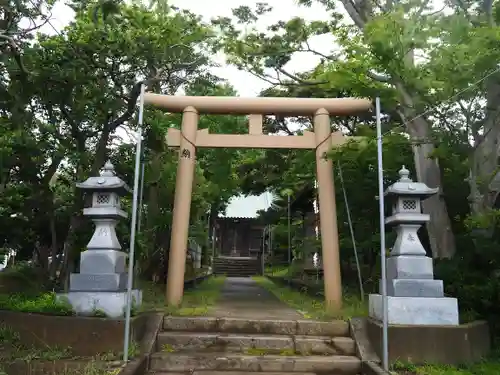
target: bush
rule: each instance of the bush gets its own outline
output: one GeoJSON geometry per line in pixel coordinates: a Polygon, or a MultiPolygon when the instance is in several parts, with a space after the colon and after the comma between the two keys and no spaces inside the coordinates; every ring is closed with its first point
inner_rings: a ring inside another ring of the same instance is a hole
{"type": "Polygon", "coordinates": [[[24,295],[39,295],[41,291],[46,291],[45,284],[46,276],[41,274],[39,269],[25,264],[21,264],[6,269],[0,273],[0,293],[21,293],[24,295]]]}
{"type": "Polygon", "coordinates": [[[55,293],[51,292],[42,294],[36,297],[28,297],[20,294],[12,295],[0,295],[0,310],[5,310],[30,313],[40,313],[58,315],[74,315],[74,312],[70,304],[66,301],[57,298],[55,293]]]}
{"type": "Polygon", "coordinates": [[[500,338],[500,249],[496,238],[476,237],[470,235],[457,236],[457,253],[452,260],[435,260],[435,278],[443,280],[446,294],[457,298],[459,304],[461,321],[465,322],[480,319],[489,321],[492,334],[495,338],[500,338]]]}

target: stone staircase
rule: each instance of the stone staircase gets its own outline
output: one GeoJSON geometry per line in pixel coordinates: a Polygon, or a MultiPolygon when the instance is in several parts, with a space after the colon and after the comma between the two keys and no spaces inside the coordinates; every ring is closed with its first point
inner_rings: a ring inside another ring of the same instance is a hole
{"type": "Polygon", "coordinates": [[[229,277],[247,277],[261,274],[261,262],[257,258],[243,257],[218,257],[214,259],[213,266],[213,271],[215,275],[225,275],[229,277]]]}
{"type": "Polygon", "coordinates": [[[350,337],[348,323],[343,321],[324,322],[306,321],[291,321],[253,320],[231,318],[187,317],[164,317],[163,329],[157,337],[156,350],[150,358],[148,375],[186,374],[203,375],[244,375],[255,371],[263,375],[271,375],[302,374],[357,375],[361,374],[361,361],[356,355],[355,341],[350,337]]]}

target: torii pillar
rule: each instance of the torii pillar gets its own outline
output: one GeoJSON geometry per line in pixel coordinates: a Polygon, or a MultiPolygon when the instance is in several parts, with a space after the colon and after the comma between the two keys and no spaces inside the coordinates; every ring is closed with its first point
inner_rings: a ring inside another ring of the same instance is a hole
{"type": "Polygon", "coordinates": [[[166,295],[167,303],[171,305],[179,305],[182,300],[193,181],[196,147],[251,148],[275,148],[314,149],[316,155],[320,221],[326,305],[330,311],[339,311],[342,306],[342,290],[340,268],[339,246],[332,161],[325,156],[332,146],[344,144],[348,139],[339,132],[331,133],[330,115],[349,115],[370,110],[371,100],[350,98],[332,99],[300,98],[269,98],[208,97],[170,96],[146,93],[144,97],[145,103],[162,107],[171,112],[184,113],[181,129],[169,128],[167,136],[167,145],[179,148],[179,160],[175,193],[166,295]],[[281,137],[262,134],[263,115],[302,116],[314,116],[314,133],[306,131],[303,135],[281,137]],[[208,129],[198,130],[198,113],[249,115],[249,134],[210,134],[208,129]]]}

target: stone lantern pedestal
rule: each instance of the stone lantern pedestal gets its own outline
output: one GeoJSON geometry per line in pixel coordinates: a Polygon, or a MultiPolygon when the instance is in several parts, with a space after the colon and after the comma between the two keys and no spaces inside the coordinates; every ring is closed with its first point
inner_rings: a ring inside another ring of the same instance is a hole
{"type": "MultiPolygon", "coordinates": [[[[403,166],[399,173],[401,179],[386,190],[385,194],[392,202],[392,216],[386,218],[385,223],[394,227],[397,234],[397,238],[386,264],[388,311],[388,324],[413,325],[459,325],[458,304],[457,299],[444,297],[443,284],[442,280],[434,280],[432,258],[426,256],[426,252],[419,239],[417,232],[424,223],[430,220],[429,215],[421,214],[421,201],[437,193],[438,189],[432,189],[421,183],[413,182],[409,177],[409,171],[403,166]]],[[[369,299],[369,316],[377,320],[383,320],[383,301],[380,284],[379,294],[370,294],[369,299]]]]}
{"type": "MultiPolygon", "coordinates": [[[[115,175],[113,165],[108,161],[99,177],[90,177],[85,182],[77,184],[77,187],[92,194],[92,206],[84,209],[84,216],[90,217],[95,225],[95,230],[86,250],[80,254],[80,272],[71,274],[70,278],[69,293],[60,295],[68,300],[78,314],[89,315],[97,311],[104,312],[108,317],[123,317],[127,303],[127,285],[128,273],[126,269],[127,259],[127,254],[122,251],[115,229],[119,219],[128,217],[120,205],[120,196],[131,192],[125,182],[115,175]]],[[[142,293],[138,290],[133,290],[131,303],[136,306],[140,305],[142,300],[142,293]]]]}

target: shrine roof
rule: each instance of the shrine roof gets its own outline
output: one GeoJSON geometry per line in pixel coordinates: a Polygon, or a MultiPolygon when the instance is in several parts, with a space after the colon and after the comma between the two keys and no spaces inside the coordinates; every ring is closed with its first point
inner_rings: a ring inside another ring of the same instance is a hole
{"type": "Polygon", "coordinates": [[[231,198],[227,207],[224,213],[219,214],[219,217],[224,218],[258,218],[258,211],[266,210],[270,208],[274,198],[273,194],[269,192],[266,192],[260,195],[252,195],[246,196],[242,195],[236,196],[231,198]]]}

